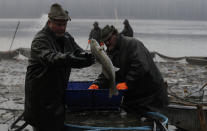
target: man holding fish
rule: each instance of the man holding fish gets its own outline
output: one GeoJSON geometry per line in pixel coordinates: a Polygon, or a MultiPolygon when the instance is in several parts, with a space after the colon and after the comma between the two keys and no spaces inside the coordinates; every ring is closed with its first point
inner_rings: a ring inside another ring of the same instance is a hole
{"type": "Polygon", "coordinates": [[[42,30],[38,32],[32,42],[31,47],[31,54],[29,60],[29,64],[27,68],[26,76],[25,81],[25,101],[24,120],[34,128],[34,131],[64,131],[65,107],[65,91],[67,87],[68,82],[71,71],[71,68],[82,68],[87,67],[91,65],[96,61],[92,54],[86,53],[78,45],[75,41],[73,37],[66,31],[67,23],[70,19],[68,12],[63,9],[59,4],[56,3],[51,6],[50,11],[48,14],[48,20],[45,26],[42,30]]]}
{"type": "MultiPolygon", "coordinates": [[[[124,36],[118,33],[117,29],[113,26],[106,25],[102,30],[102,40],[107,47],[106,51],[112,62],[114,67],[119,68],[119,70],[115,72],[115,81],[117,84],[115,88],[119,90],[125,90],[122,106],[127,110],[131,110],[138,112],[143,113],[165,107],[168,103],[167,90],[167,85],[164,81],[162,76],[159,70],[156,66],[147,48],[143,44],[143,43],[135,38],[124,36]]],[[[105,71],[98,76],[98,77],[88,89],[93,89],[108,88],[111,80],[104,73],[105,71]]],[[[107,66],[103,62],[102,67],[107,66]]],[[[116,95],[116,92],[111,94],[116,95]]]]}

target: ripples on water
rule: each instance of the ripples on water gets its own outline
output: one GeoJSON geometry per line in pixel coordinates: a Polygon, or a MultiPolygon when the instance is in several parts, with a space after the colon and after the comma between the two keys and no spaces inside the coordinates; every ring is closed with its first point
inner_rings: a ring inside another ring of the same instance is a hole
{"type": "MultiPolygon", "coordinates": [[[[105,127],[121,127],[123,128],[132,127],[147,126],[152,125],[152,121],[144,117],[137,116],[133,114],[128,114],[124,112],[118,111],[85,111],[83,112],[70,112],[67,117],[66,119],[66,123],[68,123],[81,126],[86,126],[105,127]]],[[[157,118],[158,120],[163,121],[160,117],[160,119],[157,118]]]]}

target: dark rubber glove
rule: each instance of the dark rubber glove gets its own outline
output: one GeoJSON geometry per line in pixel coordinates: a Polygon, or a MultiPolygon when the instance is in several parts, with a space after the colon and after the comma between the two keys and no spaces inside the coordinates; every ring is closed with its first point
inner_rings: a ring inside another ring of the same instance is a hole
{"type": "Polygon", "coordinates": [[[90,66],[95,63],[95,59],[94,55],[93,55],[90,53],[85,53],[84,56],[87,60],[87,61],[86,65],[89,66],[90,66]]]}
{"type": "Polygon", "coordinates": [[[91,65],[95,62],[95,57],[94,59],[93,55],[88,54],[84,53],[86,54],[79,54],[81,53],[77,51],[73,51],[75,52],[70,53],[67,55],[71,65],[73,68],[80,68],[87,67],[91,65]]]}
{"type": "Polygon", "coordinates": [[[83,57],[87,59],[87,62],[89,66],[95,63],[95,59],[94,55],[93,55],[90,53],[82,53],[84,54],[79,54],[80,57],[83,57]]]}

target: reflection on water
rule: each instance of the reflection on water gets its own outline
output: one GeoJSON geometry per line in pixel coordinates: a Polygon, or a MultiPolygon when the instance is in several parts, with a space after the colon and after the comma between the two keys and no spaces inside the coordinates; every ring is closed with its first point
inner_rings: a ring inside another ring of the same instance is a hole
{"type": "MultiPolygon", "coordinates": [[[[118,111],[86,111],[82,112],[69,112],[69,113],[66,117],[66,123],[73,124],[73,125],[86,126],[105,127],[127,127],[132,127],[147,126],[152,125],[152,121],[144,117],[141,117],[134,114],[128,114],[124,112],[118,111]]],[[[161,118],[154,118],[160,120],[162,121],[161,118]]]]}

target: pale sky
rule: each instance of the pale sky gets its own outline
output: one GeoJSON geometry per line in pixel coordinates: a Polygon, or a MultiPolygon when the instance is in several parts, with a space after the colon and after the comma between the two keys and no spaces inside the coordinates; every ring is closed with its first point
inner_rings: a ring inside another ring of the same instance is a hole
{"type": "Polygon", "coordinates": [[[69,10],[70,15],[74,18],[114,18],[114,10],[116,10],[119,18],[124,19],[122,18],[147,19],[180,19],[203,20],[207,20],[207,0],[0,0],[0,18],[28,18],[39,17],[43,14],[47,14],[49,10],[51,4],[55,2],[62,4],[65,9],[69,10]]]}

